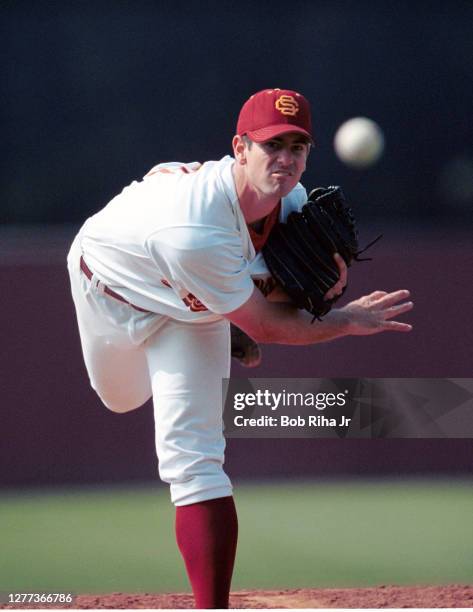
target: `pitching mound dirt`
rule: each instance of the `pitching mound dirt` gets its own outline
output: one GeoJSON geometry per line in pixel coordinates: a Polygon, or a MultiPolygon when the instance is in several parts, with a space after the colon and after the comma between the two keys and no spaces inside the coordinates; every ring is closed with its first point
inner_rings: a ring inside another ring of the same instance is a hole
{"type": "MultiPolygon", "coordinates": [[[[250,608],[254,609],[277,608],[473,608],[473,585],[424,586],[406,587],[382,585],[374,588],[328,589],[303,589],[260,591],[240,591],[231,594],[230,604],[232,608],[250,608]]],[[[191,594],[137,594],[114,593],[102,595],[79,595],[72,606],[19,605],[2,604],[0,608],[7,609],[36,608],[61,609],[186,609],[194,607],[191,594]]]]}

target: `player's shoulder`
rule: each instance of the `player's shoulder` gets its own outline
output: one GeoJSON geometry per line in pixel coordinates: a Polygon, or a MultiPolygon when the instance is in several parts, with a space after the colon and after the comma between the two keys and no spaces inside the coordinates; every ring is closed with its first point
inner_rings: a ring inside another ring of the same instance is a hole
{"type": "Polygon", "coordinates": [[[188,163],[180,162],[166,162],[153,167],[145,176],[143,183],[149,183],[152,190],[154,185],[160,193],[172,193],[174,197],[180,200],[184,209],[186,200],[190,205],[189,210],[202,215],[205,210],[214,206],[221,207],[222,201],[233,202],[236,197],[232,175],[233,157],[226,156],[217,161],[193,162],[188,163]]]}
{"type": "Polygon", "coordinates": [[[143,179],[170,177],[170,176],[182,178],[186,176],[190,178],[197,178],[201,179],[205,177],[211,178],[216,177],[223,173],[233,163],[233,159],[228,155],[217,161],[212,161],[198,162],[200,161],[186,162],[173,161],[167,162],[162,162],[154,166],[144,175],[143,179]]]}
{"type": "Polygon", "coordinates": [[[162,208],[159,213],[159,223],[150,229],[149,239],[171,241],[185,249],[195,249],[214,242],[219,243],[234,237],[237,233],[233,204],[235,197],[231,169],[233,159],[228,156],[218,161],[209,161],[201,164],[192,171],[188,167],[186,172],[179,168],[175,162],[165,165],[162,169],[167,170],[166,177],[171,173],[178,173],[176,180],[170,179],[169,190],[167,186],[167,179],[163,179],[163,190],[158,193],[169,205],[162,208]]]}
{"type": "Polygon", "coordinates": [[[233,186],[232,169],[234,159],[228,155],[218,160],[204,162],[196,173],[195,178],[196,185],[200,184],[205,186],[205,192],[208,197],[222,193],[228,195],[232,200],[232,194],[229,193],[229,188],[233,186]]]}
{"type": "Polygon", "coordinates": [[[175,161],[171,162],[162,162],[152,167],[143,177],[144,180],[154,177],[162,177],[168,175],[176,176],[189,174],[198,171],[203,165],[199,162],[182,162],[175,161]]]}

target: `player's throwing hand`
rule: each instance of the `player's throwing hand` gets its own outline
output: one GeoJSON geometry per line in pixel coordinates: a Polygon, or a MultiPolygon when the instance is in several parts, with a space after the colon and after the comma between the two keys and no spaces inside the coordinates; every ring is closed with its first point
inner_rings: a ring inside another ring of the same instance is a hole
{"type": "Polygon", "coordinates": [[[370,335],[385,331],[393,331],[408,332],[412,330],[412,325],[393,320],[391,320],[413,309],[413,301],[405,301],[410,295],[409,290],[399,290],[389,293],[382,291],[376,291],[351,302],[344,307],[339,311],[348,315],[348,335],[370,335]]]}

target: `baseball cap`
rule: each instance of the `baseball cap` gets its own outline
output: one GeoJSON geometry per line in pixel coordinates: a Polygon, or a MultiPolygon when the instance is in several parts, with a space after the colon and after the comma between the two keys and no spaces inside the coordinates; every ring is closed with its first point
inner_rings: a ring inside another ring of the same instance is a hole
{"type": "Polygon", "coordinates": [[[262,90],[251,96],[242,106],[237,123],[237,134],[241,136],[246,134],[250,139],[256,142],[262,142],[287,132],[298,132],[305,135],[313,141],[311,119],[310,105],[307,99],[301,94],[292,90],[274,88],[262,90]]]}

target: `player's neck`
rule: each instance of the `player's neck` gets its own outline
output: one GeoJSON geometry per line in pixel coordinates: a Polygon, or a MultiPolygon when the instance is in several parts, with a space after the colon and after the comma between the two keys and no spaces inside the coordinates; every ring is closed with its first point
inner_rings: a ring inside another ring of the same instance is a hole
{"type": "Polygon", "coordinates": [[[233,165],[233,175],[235,186],[241,209],[247,224],[251,224],[265,217],[276,207],[280,200],[279,196],[269,196],[262,193],[249,183],[245,174],[237,164],[233,165]]]}

